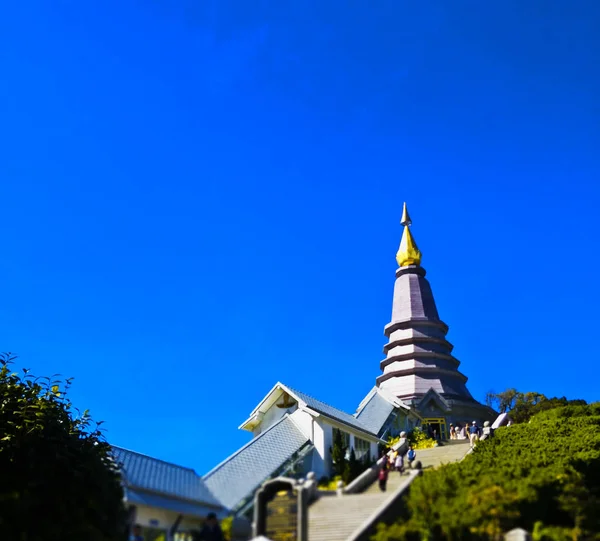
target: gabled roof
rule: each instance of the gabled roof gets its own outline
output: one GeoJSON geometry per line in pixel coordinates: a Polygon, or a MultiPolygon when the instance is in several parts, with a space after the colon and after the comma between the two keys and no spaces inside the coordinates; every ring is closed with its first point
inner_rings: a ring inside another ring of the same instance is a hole
{"type": "Polygon", "coordinates": [[[375,392],[371,396],[369,400],[364,406],[356,415],[359,420],[368,427],[373,433],[379,433],[395,408],[393,404],[383,398],[379,393],[375,392]]]}
{"type": "Polygon", "coordinates": [[[373,432],[379,434],[390,415],[396,409],[401,409],[406,411],[406,413],[412,413],[419,417],[410,407],[397,398],[390,395],[383,390],[375,386],[371,390],[359,406],[355,415],[359,421],[373,432]]]}
{"type": "Polygon", "coordinates": [[[196,504],[202,504],[214,508],[221,508],[221,504],[208,489],[199,475],[192,469],[167,462],[123,448],[112,446],[112,453],[115,460],[119,464],[125,487],[127,496],[142,492],[158,494],[171,499],[182,500],[196,504]]]}
{"type": "Polygon", "coordinates": [[[327,404],[304,393],[282,385],[294,397],[305,403],[309,408],[331,419],[342,423],[355,429],[372,435],[377,436],[377,433],[373,431],[354,416],[327,404]]]}
{"type": "Polygon", "coordinates": [[[450,411],[450,406],[448,403],[434,388],[430,388],[420,400],[417,407],[422,410],[423,406],[424,408],[428,402],[432,401],[436,403],[443,411],[450,411]]]}
{"type": "Polygon", "coordinates": [[[299,451],[309,442],[308,438],[296,425],[289,415],[286,415],[267,430],[253,439],[247,444],[209,472],[202,478],[207,488],[229,509],[233,509],[249,496],[271,475],[285,464],[293,455],[299,451]]]}
{"type": "Polygon", "coordinates": [[[296,401],[297,401],[300,407],[304,407],[323,416],[353,429],[366,435],[377,437],[377,433],[373,431],[354,416],[343,411],[317,399],[305,393],[296,390],[282,383],[278,382],[253,411],[250,417],[241,427],[249,426],[256,419],[272,404],[285,392],[296,401]]]}

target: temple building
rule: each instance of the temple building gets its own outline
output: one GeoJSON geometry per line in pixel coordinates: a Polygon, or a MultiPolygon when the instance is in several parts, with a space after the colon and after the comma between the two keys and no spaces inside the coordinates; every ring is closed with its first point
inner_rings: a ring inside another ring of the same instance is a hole
{"type": "Polygon", "coordinates": [[[404,229],[396,259],[399,267],[396,272],[391,321],[384,330],[389,342],[384,347],[385,359],[379,364],[383,373],[376,380],[378,387],[388,392],[419,413],[425,424],[433,427],[445,440],[450,422],[463,424],[472,420],[480,422],[494,419],[496,415],[494,411],[476,401],[466,387],[467,377],[458,370],[460,363],[452,354],[453,346],[446,338],[448,326],[440,319],[430,284],[425,277],[427,272],[421,265],[422,255],[411,233],[411,220],[405,203],[401,223],[404,229]]]}
{"type": "Polygon", "coordinates": [[[239,427],[252,433],[252,440],[204,476],[203,483],[222,504],[236,514],[246,514],[252,506],[254,493],[266,479],[280,475],[303,476],[312,471],[319,478],[331,476],[332,470],[331,450],[336,432],[340,433],[348,449],[354,449],[357,459],[362,459],[367,455],[372,458],[378,457],[378,444],[386,442],[388,436],[398,435],[402,430],[409,430],[420,422],[420,418],[399,400],[379,389],[373,389],[361,404],[357,413],[352,415],[281,383],[277,383],[251,413],[249,418],[239,427]]]}
{"type": "Polygon", "coordinates": [[[249,442],[202,477],[191,470],[116,448],[115,453],[123,464],[127,501],[144,526],[163,529],[173,538],[187,540],[187,533],[208,511],[249,516],[255,492],[265,480],[281,475],[302,476],[313,471],[318,478],[331,476],[332,470],[331,447],[338,432],[349,449],[353,449],[357,458],[377,456],[379,446],[400,433],[422,425],[434,431],[442,440],[447,438],[450,423],[466,424],[475,420],[479,423],[496,418],[495,412],[475,400],[466,388],[467,377],[458,370],[460,363],[452,354],[453,347],[446,338],[448,326],[440,319],[431,288],[421,263],[422,256],[411,232],[411,222],[405,203],[401,223],[405,227],[396,259],[398,264],[394,289],[391,322],[383,328],[388,341],[384,348],[385,358],[380,364],[381,373],[353,415],[280,382],[276,383],[239,427],[253,435],[249,442]]]}

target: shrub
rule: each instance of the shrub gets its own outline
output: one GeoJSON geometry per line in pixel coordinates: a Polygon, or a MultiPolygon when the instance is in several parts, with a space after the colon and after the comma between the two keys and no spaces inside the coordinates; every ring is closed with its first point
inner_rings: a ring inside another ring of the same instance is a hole
{"type": "Polygon", "coordinates": [[[437,443],[435,439],[431,438],[423,431],[419,428],[416,428],[408,433],[408,438],[409,444],[413,446],[414,449],[426,449],[434,447],[437,443]]]}
{"type": "Polygon", "coordinates": [[[234,516],[228,516],[222,520],[220,525],[223,533],[224,538],[226,541],[230,541],[232,537],[231,538],[232,525],[234,516]]]}
{"type": "MultiPolygon", "coordinates": [[[[427,436],[428,435],[419,428],[417,427],[407,433],[407,438],[408,442],[415,450],[432,448],[437,444],[436,440],[427,436]]],[[[389,439],[388,444],[389,447],[393,447],[400,439],[400,436],[389,439]]]]}
{"type": "Polygon", "coordinates": [[[494,437],[478,444],[473,454],[463,461],[425,473],[413,483],[406,501],[407,520],[386,528],[382,526],[375,537],[376,541],[407,540],[470,540],[499,539],[504,532],[519,527],[534,533],[538,540],[583,539],[600,539],[593,534],[600,531],[600,447],[600,403],[587,406],[568,406],[538,414],[530,423],[498,429],[494,437]]]}
{"type": "Polygon", "coordinates": [[[337,490],[337,484],[343,477],[338,475],[331,478],[323,478],[319,481],[318,488],[322,490],[337,490]]]}
{"type": "Polygon", "coordinates": [[[345,469],[342,478],[345,484],[348,485],[362,473],[368,466],[368,461],[362,461],[357,459],[355,453],[354,448],[352,448],[350,454],[349,460],[347,461],[345,469]]]}
{"type": "Polygon", "coordinates": [[[0,358],[0,509],[0,539],[27,541],[59,541],[79,539],[89,541],[122,541],[125,534],[125,511],[119,473],[110,456],[110,449],[97,425],[93,424],[88,412],[76,416],[67,395],[70,382],[53,381],[49,378],[33,378],[25,369],[23,375],[9,370],[14,357],[3,354],[0,358]]]}

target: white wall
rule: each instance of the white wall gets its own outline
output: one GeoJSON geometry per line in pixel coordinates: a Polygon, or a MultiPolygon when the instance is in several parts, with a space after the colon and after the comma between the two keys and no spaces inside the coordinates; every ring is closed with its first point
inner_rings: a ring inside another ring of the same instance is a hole
{"type": "Polygon", "coordinates": [[[260,424],[253,430],[253,436],[255,437],[270,428],[273,424],[279,420],[289,411],[291,412],[297,410],[297,404],[293,406],[288,409],[280,408],[275,404],[266,410],[260,424]]]}
{"type": "Polygon", "coordinates": [[[379,458],[378,451],[378,443],[371,442],[370,447],[370,456],[372,460],[376,460],[379,458]]]}
{"type": "Polygon", "coordinates": [[[312,427],[313,421],[313,417],[308,413],[299,409],[297,409],[289,416],[296,424],[303,434],[312,441],[313,439],[312,427]]]}
{"type": "MultiPolygon", "coordinates": [[[[157,528],[168,532],[177,519],[178,513],[141,505],[136,507],[136,515],[135,524],[139,524],[142,526],[157,528]],[[157,523],[152,521],[159,521],[157,523]]],[[[204,520],[198,517],[185,517],[181,522],[177,531],[185,531],[196,530],[202,527],[204,520]]]]}
{"type": "Polygon", "coordinates": [[[315,448],[315,452],[313,454],[313,471],[315,474],[317,479],[329,475],[329,446],[331,446],[331,427],[325,424],[320,420],[313,420],[313,444],[315,448]],[[326,433],[329,428],[329,434],[326,433]]]}

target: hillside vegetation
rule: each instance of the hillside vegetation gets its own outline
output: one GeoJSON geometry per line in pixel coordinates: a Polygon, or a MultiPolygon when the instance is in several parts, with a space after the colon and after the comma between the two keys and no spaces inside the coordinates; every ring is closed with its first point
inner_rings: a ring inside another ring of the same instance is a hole
{"type": "Polygon", "coordinates": [[[479,443],[473,454],[463,461],[428,472],[414,482],[406,501],[405,514],[396,525],[380,528],[374,539],[378,541],[407,540],[502,540],[502,534],[518,526],[530,531],[536,540],[560,541],[600,540],[600,404],[570,405],[542,411],[531,417],[530,422],[497,430],[493,438],[479,443]]]}

